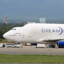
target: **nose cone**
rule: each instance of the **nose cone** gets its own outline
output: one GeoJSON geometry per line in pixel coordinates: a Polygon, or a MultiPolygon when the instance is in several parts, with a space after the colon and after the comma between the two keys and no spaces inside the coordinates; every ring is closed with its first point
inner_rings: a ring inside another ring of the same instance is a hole
{"type": "Polygon", "coordinates": [[[6,39],[7,39],[8,34],[6,33],[2,35],[4,36],[3,37],[6,39]]]}

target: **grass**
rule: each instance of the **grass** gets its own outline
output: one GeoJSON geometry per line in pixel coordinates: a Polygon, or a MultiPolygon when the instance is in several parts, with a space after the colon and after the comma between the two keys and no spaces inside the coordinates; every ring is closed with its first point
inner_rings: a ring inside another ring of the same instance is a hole
{"type": "Polygon", "coordinates": [[[4,54],[0,54],[0,63],[64,63],[64,56],[58,56],[46,55],[10,55],[4,54]]]}
{"type": "Polygon", "coordinates": [[[5,39],[0,39],[0,43],[14,43],[5,39]]]}

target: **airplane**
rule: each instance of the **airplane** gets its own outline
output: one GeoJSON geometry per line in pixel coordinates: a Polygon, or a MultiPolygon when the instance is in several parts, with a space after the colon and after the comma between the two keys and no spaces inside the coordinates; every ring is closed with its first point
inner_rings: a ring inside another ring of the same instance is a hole
{"type": "Polygon", "coordinates": [[[10,30],[3,35],[4,38],[8,40],[14,41],[15,42],[28,43],[28,42],[31,43],[38,43],[49,44],[53,44],[57,43],[58,45],[58,47],[64,47],[64,41],[61,40],[64,40],[64,24],[51,24],[47,23],[49,24],[45,23],[30,23],[28,24],[27,24],[21,27],[15,27],[10,30]]]}

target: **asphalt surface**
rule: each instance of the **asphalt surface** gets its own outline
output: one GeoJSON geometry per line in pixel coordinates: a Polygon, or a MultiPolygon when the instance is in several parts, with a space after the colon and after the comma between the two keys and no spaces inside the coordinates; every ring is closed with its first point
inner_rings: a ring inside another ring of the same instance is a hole
{"type": "Polygon", "coordinates": [[[45,55],[64,55],[64,48],[41,48],[29,47],[26,47],[22,48],[0,48],[0,54],[19,54],[17,55],[22,54],[20,55],[27,54],[32,54],[45,55]]]}
{"type": "Polygon", "coordinates": [[[0,63],[1,64],[64,64],[64,63],[0,63]]]}

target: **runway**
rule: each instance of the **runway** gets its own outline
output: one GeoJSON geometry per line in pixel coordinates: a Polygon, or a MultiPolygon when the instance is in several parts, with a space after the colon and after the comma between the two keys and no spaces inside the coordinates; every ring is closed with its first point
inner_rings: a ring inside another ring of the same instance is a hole
{"type": "Polygon", "coordinates": [[[62,63],[0,63],[1,64],[64,64],[62,63]]]}
{"type": "Polygon", "coordinates": [[[35,55],[33,54],[42,55],[64,55],[64,48],[41,48],[29,47],[26,47],[22,48],[0,48],[0,54],[15,54],[19,55],[19,54],[23,55],[26,54],[30,54],[35,55]]]}
{"type": "Polygon", "coordinates": [[[62,63],[0,63],[1,64],[64,64],[62,63]]]}

